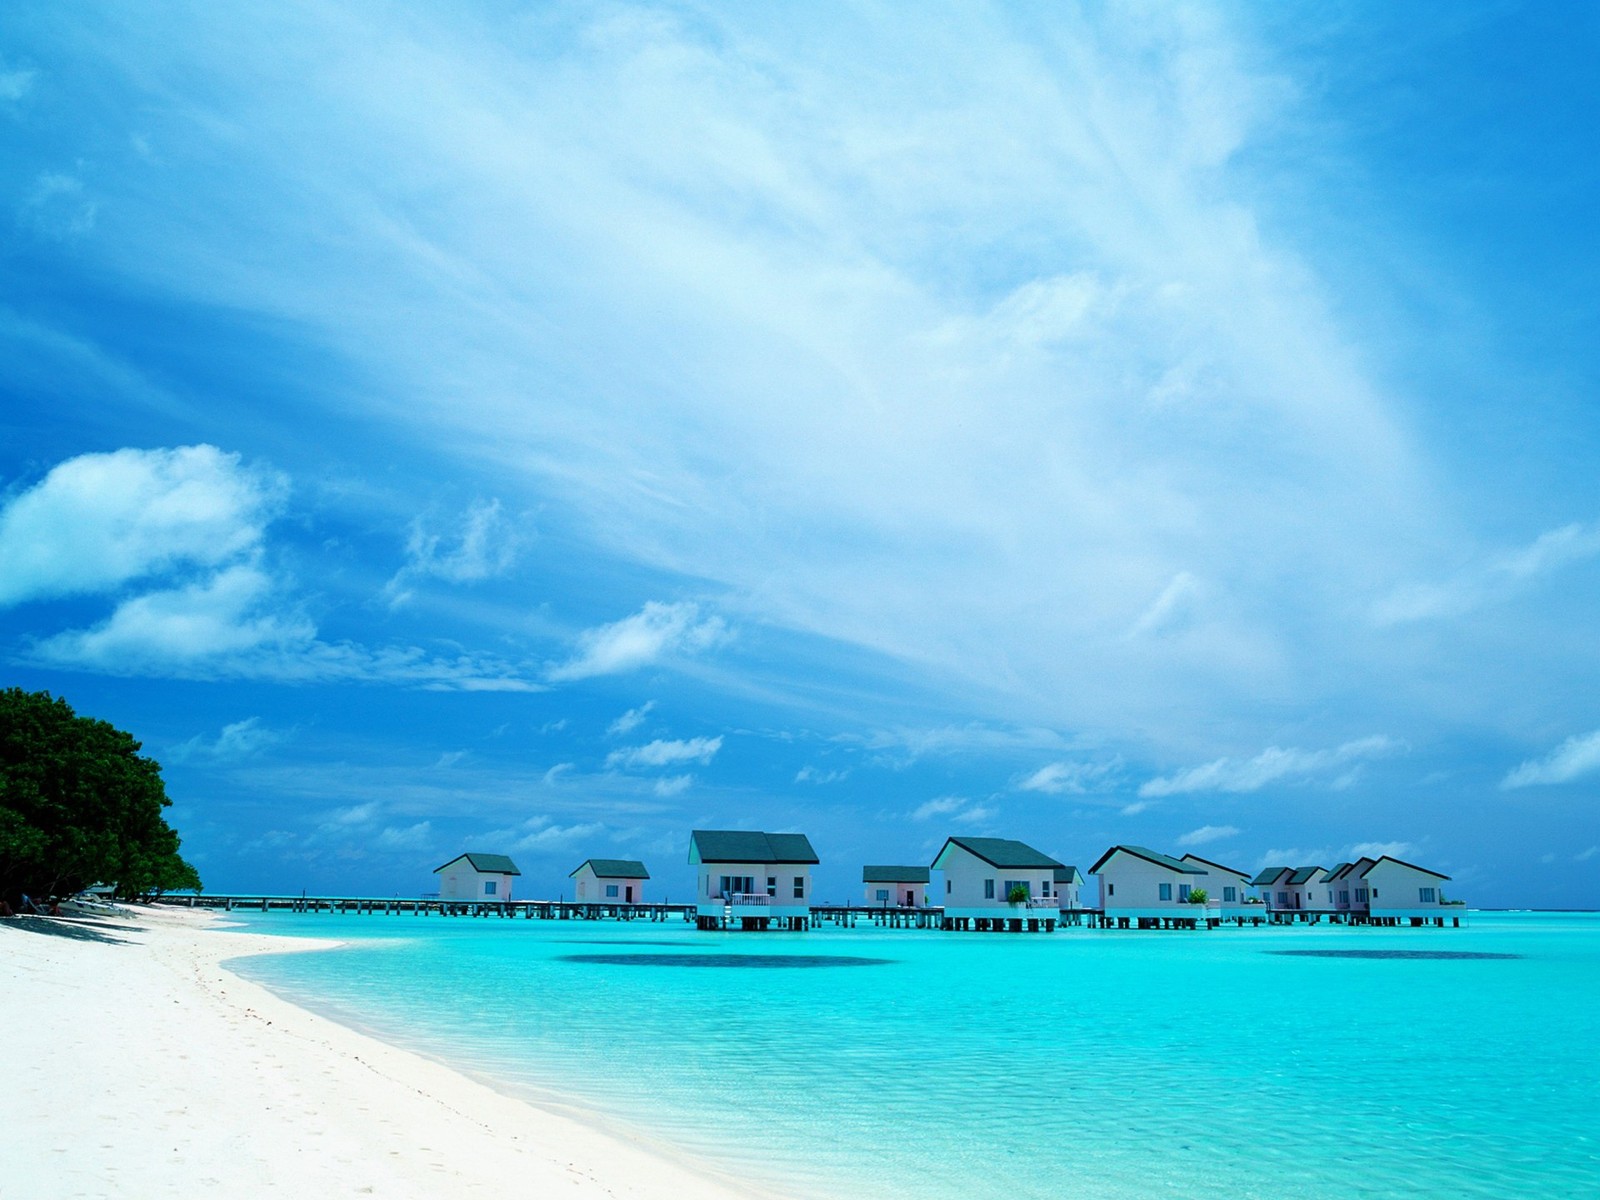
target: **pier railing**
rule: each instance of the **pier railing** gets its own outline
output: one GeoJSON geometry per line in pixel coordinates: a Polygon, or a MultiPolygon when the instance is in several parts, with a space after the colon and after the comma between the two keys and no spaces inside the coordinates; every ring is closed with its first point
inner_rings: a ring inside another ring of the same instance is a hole
{"type": "Polygon", "coordinates": [[[753,906],[766,907],[771,905],[772,897],[764,893],[732,893],[725,898],[727,903],[736,907],[748,907],[753,906]]]}

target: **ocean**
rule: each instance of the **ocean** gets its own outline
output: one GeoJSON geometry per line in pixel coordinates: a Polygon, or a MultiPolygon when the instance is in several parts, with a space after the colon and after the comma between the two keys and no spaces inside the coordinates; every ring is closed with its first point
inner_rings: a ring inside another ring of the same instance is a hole
{"type": "Polygon", "coordinates": [[[1030,936],[828,927],[801,934],[701,933],[684,923],[233,913],[248,930],[351,940],[337,952],[252,957],[231,966],[298,1003],[384,1039],[443,1060],[508,1092],[631,1130],[760,1187],[799,1197],[1235,1197],[1596,1197],[1600,1184],[1600,914],[1474,913],[1464,929],[1274,928],[1180,932],[1071,930],[1030,936]]]}

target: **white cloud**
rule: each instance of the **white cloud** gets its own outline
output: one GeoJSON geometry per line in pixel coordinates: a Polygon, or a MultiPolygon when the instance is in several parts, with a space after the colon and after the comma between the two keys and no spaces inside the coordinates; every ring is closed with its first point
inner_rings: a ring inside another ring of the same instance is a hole
{"type": "Polygon", "coordinates": [[[406,827],[387,827],[380,832],[376,839],[378,847],[385,850],[414,850],[421,849],[434,843],[435,839],[430,821],[423,821],[406,827]]]}
{"type": "Polygon", "coordinates": [[[726,636],[726,624],[717,616],[701,619],[698,606],[688,602],[668,604],[648,602],[638,614],[584,632],[578,639],[579,653],[567,662],[550,668],[546,676],[552,681],[563,682],[635,670],[671,656],[698,653],[716,644],[726,636]]]}
{"type": "Polygon", "coordinates": [[[608,734],[614,736],[626,735],[641,725],[655,706],[655,701],[651,700],[640,706],[627,711],[611,722],[607,729],[608,734]]]}
{"type": "Polygon", "coordinates": [[[1414,853],[1415,848],[1412,843],[1396,841],[1394,842],[1368,842],[1354,844],[1348,847],[1343,857],[1349,860],[1364,858],[1378,859],[1386,856],[1399,859],[1409,859],[1414,853]]]}
{"type": "Polygon", "coordinates": [[[1170,581],[1160,594],[1133,624],[1127,636],[1131,638],[1156,637],[1180,632],[1196,618],[1203,591],[1198,580],[1188,571],[1179,571],[1170,581]]]}
{"type": "Polygon", "coordinates": [[[936,817],[943,817],[950,822],[966,824],[979,824],[990,820],[998,814],[998,810],[959,796],[950,795],[931,799],[920,806],[910,814],[913,820],[926,821],[936,817]]]}
{"type": "Polygon", "coordinates": [[[286,493],[286,480],[274,473],[244,468],[239,457],[206,444],[167,450],[126,450],[80,456],[57,465],[41,482],[9,501],[0,512],[0,607],[34,599],[109,591],[131,581],[184,565],[212,567],[240,559],[260,544],[266,524],[275,516],[286,493]]]}
{"type": "Polygon", "coordinates": [[[221,762],[233,762],[256,756],[269,747],[282,741],[286,735],[282,732],[263,726],[258,717],[252,717],[225,725],[213,740],[198,735],[173,748],[167,755],[172,761],[181,762],[205,759],[221,762]]]}
{"type": "Polygon", "coordinates": [[[1580,863],[1589,861],[1600,854],[1600,846],[1591,846],[1573,856],[1573,861],[1580,863]]]}
{"type": "Polygon", "coordinates": [[[665,798],[675,797],[686,791],[693,781],[693,776],[688,774],[659,778],[653,786],[653,790],[656,795],[665,798]]]}
{"type": "Polygon", "coordinates": [[[33,187],[18,208],[18,221],[44,237],[66,240],[86,235],[93,230],[98,213],[98,203],[89,197],[83,181],[79,177],[56,171],[46,171],[36,177],[33,187]]]}
{"type": "Polygon", "coordinates": [[[1205,825],[1176,838],[1176,844],[1180,847],[1195,847],[1235,837],[1241,832],[1238,828],[1231,826],[1221,826],[1205,825]]]}
{"type": "Polygon", "coordinates": [[[1149,803],[1144,801],[1136,801],[1124,805],[1119,811],[1122,816],[1133,816],[1141,814],[1150,807],[1149,803]]]}
{"type": "Polygon", "coordinates": [[[1456,617],[1490,605],[1505,602],[1562,568],[1600,556],[1600,523],[1573,523],[1542,534],[1527,546],[1485,558],[1444,583],[1412,584],[1397,589],[1374,606],[1374,619],[1383,626],[1456,617]]]}
{"type": "Polygon", "coordinates": [[[1270,849],[1258,857],[1255,865],[1258,869],[1273,866],[1288,866],[1292,867],[1318,865],[1326,867],[1331,864],[1334,856],[1328,848],[1310,849],[1289,848],[1287,849],[1270,849]]]}
{"type": "Polygon", "coordinates": [[[712,738],[700,737],[684,740],[668,740],[658,739],[642,746],[618,749],[608,754],[606,762],[607,768],[629,770],[641,768],[663,767],[692,762],[708,765],[721,747],[724,739],[720,735],[712,738]]]}
{"type": "Polygon", "coordinates": [[[384,593],[392,607],[401,607],[413,598],[417,580],[432,578],[454,583],[474,583],[504,573],[514,563],[521,540],[517,532],[502,514],[500,501],[475,503],[468,511],[452,537],[428,529],[420,518],[413,523],[408,541],[406,565],[385,585],[384,593]]]}
{"type": "Polygon", "coordinates": [[[1018,790],[1042,792],[1053,795],[1069,794],[1079,795],[1102,790],[1112,786],[1122,767],[1121,759],[1101,763],[1057,762],[1048,764],[1038,769],[1017,784],[1018,790]]]}
{"type": "Polygon", "coordinates": [[[21,100],[31,89],[38,72],[31,69],[8,69],[0,64],[0,101],[13,102],[21,100]]]}
{"type": "Polygon", "coordinates": [[[1514,789],[1538,785],[1562,784],[1600,770],[1600,729],[1589,734],[1570,737],[1554,750],[1542,758],[1525,761],[1506,775],[1499,786],[1503,789],[1514,789]]]}
{"type": "Polygon", "coordinates": [[[831,769],[825,770],[808,764],[797,771],[795,778],[795,783],[811,783],[820,786],[840,782],[848,778],[851,772],[847,769],[831,769]]]}
{"type": "MultiPolygon", "coordinates": [[[[1372,736],[1345,743],[1337,748],[1311,751],[1295,748],[1270,747],[1246,761],[1226,757],[1164,777],[1148,781],[1139,790],[1140,796],[1153,797],[1208,791],[1239,793],[1252,792],[1281,780],[1302,782],[1358,762],[1394,754],[1402,744],[1386,736],[1372,736]]],[[[1348,772],[1341,769],[1338,773],[1342,779],[1348,772]]]]}

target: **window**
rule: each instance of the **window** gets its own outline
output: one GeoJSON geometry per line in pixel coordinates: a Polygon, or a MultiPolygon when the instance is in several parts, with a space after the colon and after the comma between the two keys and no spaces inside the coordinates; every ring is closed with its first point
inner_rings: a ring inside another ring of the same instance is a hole
{"type": "Polygon", "coordinates": [[[1107,896],[1114,896],[1114,884],[1107,884],[1107,896]]]}
{"type": "Polygon", "coordinates": [[[805,895],[805,876],[793,876],[793,897],[796,899],[803,899],[805,895]]]}
{"type": "Polygon", "coordinates": [[[1169,883],[1159,883],[1158,890],[1159,899],[1163,901],[1170,901],[1172,898],[1172,885],[1169,883]]]}
{"type": "Polygon", "coordinates": [[[768,897],[776,897],[776,877],[768,877],[766,881],[766,888],[768,897]]]}
{"type": "Polygon", "coordinates": [[[1189,899],[1191,891],[1191,885],[1183,884],[1179,884],[1179,900],[1186,903],[1189,899]]]}
{"type": "Polygon", "coordinates": [[[1365,903],[1368,898],[1368,891],[1364,888],[1357,888],[1355,894],[1356,902],[1365,903]]]}
{"type": "Polygon", "coordinates": [[[1421,902],[1430,904],[1436,902],[1436,889],[1431,887],[1419,888],[1419,898],[1421,902]]]}
{"type": "Polygon", "coordinates": [[[491,896],[496,894],[497,886],[497,881],[484,881],[484,895],[491,896]]]}
{"type": "Polygon", "coordinates": [[[607,898],[616,898],[620,892],[617,884],[608,884],[605,888],[605,894],[607,898]]]}
{"type": "Polygon", "coordinates": [[[951,881],[947,877],[946,883],[946,887],[947,895],[951,894],[952,890],[952,885],[951,881]]]}
{"type": "Polygon", "coordinates": [[[995,898],[995,880],[991,878],[984,881],[984,898],[991,900],[995,898]]]}
{"type": "Polygon", "coordinates": [[[1230,903],[1235,902],[1237,898],[1237,888],[1234,886],[1225,886],[1223,889],[1223,901],[1230,903]]]}
{"type": "Polygon", "coordinates": [[[1328,892],[1328,901],[1331,906],[1334,900],[1334,894],[1331,888],[1328,892]]]}
{"type": "Polygon", "coordinates": [[[887,903],[890,898],[890,893],[889,889],[877,889],[875,893],[875,897],[878,902],[887,903]]]}
{"type": "Polygon", "coordinates": [[[1284,891],[1278,891],[1278,903],[1280,907],[1287,907],[1289,900],[1288,892],[1284,891]]]}
{"type": "Polygon", "coordinates": [[[1339,892],[1339,902],[1341,905],[1348,906],[1350,902],[1350,892],[1346,889],[1339,892]]]}

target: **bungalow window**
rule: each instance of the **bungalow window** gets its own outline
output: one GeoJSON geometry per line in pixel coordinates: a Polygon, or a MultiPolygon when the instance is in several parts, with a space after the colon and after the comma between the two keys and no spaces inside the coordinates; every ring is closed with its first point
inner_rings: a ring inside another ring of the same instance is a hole
{"type": "Polygon", "coordinates": [[[875,893],[876,900],[883,903],[887,903],[890,898],[890,891],[887,889],[877,889],[875,893]]]}
{"type": "Polygon", "coordinates": [[[484,881],[484,895],[491,896],[496,894],[497,885],[497,881],[484,881]]]}
{"type": "Polygon", "coordinates": [[[1114,896],[1114,883],[1107,885],[1107,896],[1114,896]]]}
{"type": "Polygon", "coordinates": [[[1191,890],[1191,885],[1185,884],[1179,884],[1179,900],[1186,903],[1189,899],[1191,890]]]}
{"type": "Polygon", "coordinates": [[[984,898],[991,900],[995,898],[995,880],[991,878],[984,881],[984,898]]]}
{"type": "Polygon", "coordinates": [[[1350,895],[1348,890],[1341,890],[1339,894],[1339,904],[1347,906],[1350,902],[1350,895]]]}
{"type": "Polygon", "coordinates": [[[946,885],[947,895],[951,894],[952,890],[952,883],[947,877],[946,881],[946,885]]]}
{"type": "Polygon", "coordinates": [[[767,895],[770,897],[776,897],[776,877],[768,877],[766,883],[767,895]]]}
{"type": "Polygon", "coordinates": [[[617,884],[608,884],[605,888],[605,894],[607,898],[616,898],[620,892],[617,884]]]}
{"type": "Polygon", "coordinates": [[[1225,886],[1223,889],[1223,900],[1230,903],[1235,902],[1237,898],[1237,888],[1234,886],[1225,886]]]}
{"type": "Polygon", "coordinates": [[[1436,889],[1431,887],[1419,888],[1419,898],[1422,903],[1434,903],[1436,899],[1436,889]]]}
{"type": "Polygon", "coordinates": [[[1172,885],[1169,883],[1162,883],[1158,885],[1158,891],[1159,899],[1163,901],[1170,901],[1172,898],[1172,885]]]}
{"type": "Polygon", "coordinates": [[[1289,900],[1288,891],[1278,891],[1278,903],[1280,907],[1287,907],[1289,900]]]}
{"type": "Polygon", "coordinates": [[[1364,888],[1357,888],[1355,894],[1356,901],[1362,903],[1367,902],[1368,898],[1368,891],[1364,888]]]}
{"type": "Polygon", "coordinates": [[[805,894],[805,880],[804,876],[795,876],[793,879],[793,897],[796,899],[803,899],[805,894]]]}

